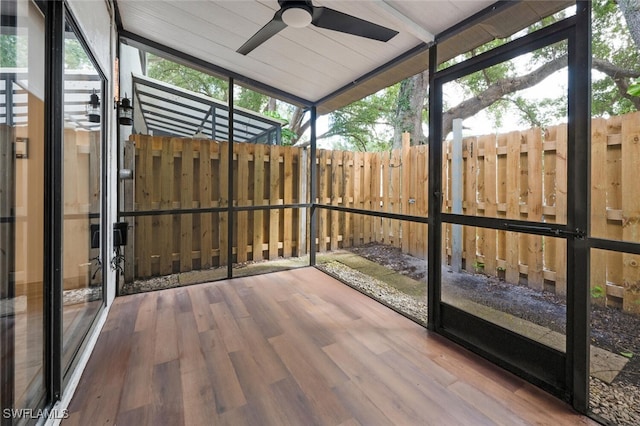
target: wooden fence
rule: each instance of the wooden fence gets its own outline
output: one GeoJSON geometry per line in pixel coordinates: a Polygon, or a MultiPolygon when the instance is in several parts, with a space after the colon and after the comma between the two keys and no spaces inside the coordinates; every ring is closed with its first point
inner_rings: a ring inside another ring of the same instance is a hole
{"type": "MultiPolygon", "coordinates": [[[[567,215],[567,127],[562,124],[545,130],[535,129],[505,134],[463,138],[458,180],[452,174],[454,156],[450,142],[445,143],[443,175],[443,212],[454,212],[453,186],[462,185],[462,214],[553,223],[566,223],[567,215]]],[[[401,149],[380,153],[317,150],[317,203],[343,207],[427,217],[428,146],[408,146],[407,140],[401,149]]],[[[135,188],[135,209],[143,211],[227,206],[227,143],[142,136],[134,136],[136,173],[135,188]]],[[[624,116],[593,121],[592,204],[592,236],[640,242],[640,186],[637,175],[640,170],[640,112],[624,116]]],[[[538,290],[545,289],[562,295],[566,293],[566,241],[562,239],[464,226],[459,247],[455,245],[456,226],[443,225],[443,253],[448,260],[459,250],[464,270],[504,277],[507,282],[520,282],[538,290]]],[[[137,278],[226,264],[226,212],[139,217],[136,221],[136,240],[137,278]]],[[[297,148],[234,144],[234,192],[237,206],[263,206],[304,202],[308,165],[305,152],[297,148]]],[[[427,253],[427,224],[319,209],[317,249],[322,252],[376,242],[392,245],[413,256],[425,258],[427,253]]],[[[295,209],[237,213],[233,244],[235,261],[258,260],[306,254],[306,212],[295,209]]],[[[630,310],[639,310],[640,257],[631,255],[596,251],[592,257],[592,287],[599,300],[630,310]]]]}
{"type": "MultiPolygon", "coordinates": [[[[125,159],[133,159],[132,153],[135,149],[135,181],[132,188],[125,188],[125,209],[133,194],[135,202],[131,205],[135,210],[145,212],[192,210],[188,212],[136,217],[134,251],[128,253],[135,257],[135,278],[141,278],[227,265],[228,215],[227,211],[192,212],[196,209],[226,208],[229,202],[228,187],[228,142],[134,135],[125,155],[125,159]]],[[[233,171],[235,206],[243,207],[288,205],[305,202],[306,186],[301,184],[307,168],[300,166],[307,154],[298,148],[234,143],[233,171]]],[[[235,213],[233,241],[234,262],[254,261],[306,254],[305,212],[298,209],[286,208],[267,211],[243,211],[235,213]]]]}

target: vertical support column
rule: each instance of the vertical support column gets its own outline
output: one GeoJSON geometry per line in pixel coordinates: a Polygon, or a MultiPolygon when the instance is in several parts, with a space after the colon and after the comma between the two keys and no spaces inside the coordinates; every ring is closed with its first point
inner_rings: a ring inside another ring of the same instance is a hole
{"type": "Polygon", "coordinates": [[[61,189],[63,181],[63,151],[62,147],[63,137],[64,27],[64,5],[62,1],[49,1],[47,5],[45,21],[45,73],[48,77],[45,81],[45,151],[45,224],[44,235],[49,237],[45,239],[44,250],[45,268],[44,277],[45,299],[45,376],[48,402],[60,399],[62,384],[62,255],[63,202],[61,189]]]}
{"type": "MultiPolygon", "coordinates": [[[[462,119],[457,118],[453,120],[453,138],[451,154],[451,184],[452,214],[463,214],[463,209],[462,203],[463,195],[463,174],[462,176],[463,162],[462,119]]],[[[460,272],[462,268],[462,252],[463,248],[462,239],[462,226],[453,224],[451,238],[452,243],[451,260],[451,269],[455,272],[460,272]]],[[[468,179],[473,179],[473,177],[468,177],[468,179]]]]}
{"type": "Polygon", "coordinates": [[[430,113],[429,128],[429,154],[428,161],[429,179],[427,196],[428,202],[428,292],[428,329],[433,330],[439,327],[440,321],[441,258],[442,243],[441,239],[442,233],[441,221],[442,179],[442,86],[435,78],[437,66],[437,45],[430,47],[429,56],[429,109],[430,113]]]}
{"type": "Polygon", "coordinates": [[[310,211],[310,233],[309,231],[310,247],[309,253],[310,255],[310,266],[316,266],[316,252],[317,248],[316,244],[317,232],[317,218],[316,205],[317,183],[316,154],[316,130],[317,110],[315,106],[312,106],[310,112],[310,128],[311,132],[310,139],[310,211]]]}
{"type": "Polygon", "coordinates": [[[228,159],[227,192],[228,196],[227,215],[227,221],[228,225],[227,230],[227,278],[232,278],[233,272],[233,241],[234,215],[233,201],[234,203],[233,182],[233,162],[234,140],[234,79],[229,77],[228,82],[229,93],[228,106],[228,159]]]}
{"type": "MultiPolygon", "coordinates": [[[[589,188],[591,119],[591,1],[577,1],[576,12],[577,21],[574,34],[569,38],[569,60],[568,115],[569,122],[568,147],[568,177],[573,190],[568,192],[567,205],[572,207],[568,209],[567,225],[569,229],[588,230],[590,217],[589,188]]],[[[590,312],[589,269],[590,255],[588,239],[582,238],[569,238],[567,242],[567,359],[567,381],[571,386],[573,407],[584,414],[589,407],[589,370],[590,348],[589,341],[590,333],[589,320],[590,312]]]]}

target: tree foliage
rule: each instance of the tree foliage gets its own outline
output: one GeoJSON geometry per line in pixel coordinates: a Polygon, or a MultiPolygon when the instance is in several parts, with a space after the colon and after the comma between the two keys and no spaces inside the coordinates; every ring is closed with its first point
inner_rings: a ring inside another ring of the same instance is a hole
{"type": "Polygon", "coordinates": [[[322,137],[340,136],[342,140],[339,144],[339,148],[363,151],[379,151],[388,150],[391,145],[391,126],[392,114],[395,104],[395,98],[392,93],[398,89],[397,85],[364,98],[334,112],[329,118],[330,128],[322,137]]]}

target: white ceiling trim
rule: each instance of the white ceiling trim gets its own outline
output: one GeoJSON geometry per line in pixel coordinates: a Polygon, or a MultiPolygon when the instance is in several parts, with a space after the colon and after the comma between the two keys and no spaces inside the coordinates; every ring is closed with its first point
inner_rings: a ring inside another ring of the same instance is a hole
{"type": "Polygon", "coordinates": [[[435,36],[406,15],[386,0],[373,0],[374,6],[379,8],[392,17],[409,33],[423,42],[430,43],[435,40],[435,36]]]}

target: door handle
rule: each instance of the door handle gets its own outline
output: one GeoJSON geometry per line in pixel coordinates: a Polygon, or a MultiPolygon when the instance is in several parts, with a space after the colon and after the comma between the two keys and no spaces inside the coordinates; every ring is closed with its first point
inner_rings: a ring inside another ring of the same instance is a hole
{"type": "Polygon", "coordinates": [[[530,225],[522,225],[516,224],[504,223],[504,228],[511,231],[526,232],[532,232],[540,234],[544,234],[557,237],[571,237],[579,239],[584,239],[586,235],[585,232],[577,228],[574,230],[554,228],[548,226],[530,225]]]}

